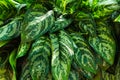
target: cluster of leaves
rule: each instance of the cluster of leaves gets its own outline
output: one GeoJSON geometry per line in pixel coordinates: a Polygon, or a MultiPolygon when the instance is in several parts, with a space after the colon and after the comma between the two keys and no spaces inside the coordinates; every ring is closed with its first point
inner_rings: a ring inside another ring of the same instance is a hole
{"type": "Polygon", "coordinates": [[[115,58],[119,49],[120,43],[118,42],[120,38],[118,38],[120,34],[119,21],[120,23],[119,9],[120,11],[120,2],[116,0],[1,0],[0,3],[0,64],[0,79],[13,80],[43,80],[81,80],[92,79],[96,80],[101,79],[96,75],[101,73],[101,70],[106,71],[106,70],[110,73],[109,67],[110,68],[115,66],[117,62],[115,58]]]}

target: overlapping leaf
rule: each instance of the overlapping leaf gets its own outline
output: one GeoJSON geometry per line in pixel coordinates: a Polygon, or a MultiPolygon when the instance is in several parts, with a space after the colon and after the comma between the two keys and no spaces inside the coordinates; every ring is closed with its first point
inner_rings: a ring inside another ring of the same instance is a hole
{"type": "Polygon", "coordinates": [[[15,48],[11,53],[9,57],[9,62],[12,68],[13,72],[12,80],[16,80],[17,78],[16,79],[17,74],[16,69],[16,54],[17,50],[15,48]]]}
{"type": "Polygon", "coordinates": [[[22,17],[21,16],[14,19],[14,20],[7,24],[1,27],[0,28],[0,41],[13,39],[14,38],[18,37],[20,34],[20,30],[22,17]]]}
{"type": "Polygon", "coordinates": [[[21,43],[19,46],[17,53],[16,59],[17,58],[21,57],[25,55],[26,55],[28,50],[29,50],[31,43],[21,43]]]}
{"type": "Polygon", "coordinates": [[[85,70],[89,72],[96,73],[96,69],[97,63],[96,65],[95,58],[94,57],[93,52],[90,48],[86,40],[78,33],[72,33],[71,36],[76,45],[78,50],[76,51],[75,52],[75,61],[79,66],[80,67],[85,70]]]}
{"type": "Polygon", "coordinates": [[[50,57],[50,42],[48,38],[46,37],[41,37],[37,39],[32,45],[31,51],[30,51],[29,55],[29,59],[30,67],[29,68],[32,79],[33,80],[46,80],[46,78],[49,72],[50,64],[49,55],[50,57]]]}
{"type": "Polygon", "coordinates": [[[104,24],[99,23],[98,25],[99,27],[97,29],[97,33],[98,31],[97,37],[91,37],[89,38],[89,42],[90,44],[97,53],[102,56],[102,59],[103,57],[105,61],[112,65],[114,61],[114,57],[116,52],[116,44],[114,39],[112,35],[109,30],[108,26],[104,24]]]}
{"type": "Polygon", "coordinates": [[[23,43],[25,41],[27,41],[25,42],[34,40],[44,34],[48,31],[49,31],[49,30],[52,26],[54,22],[54,12],[51,10],[49,11],[45,14],[41,16],[41,15],[38,17],[36,17],[34,16],[33,20],[28,22],[28,23],[25,28],[22,29],[24,29],[21,35],[23,36],[21,36],[23,43]]]}
{"type": "Polygon", "coordinates": [[[30,67],[28,62],[27,62],[22,69],[21,76],[20,75],[20,80],[32,80],[30,73],[29,67],[30,67]]]}
{"type": "Polygon", "coordinates": [[[55,6],[54,5],[54,10],[58,12],[58,13],[67,14],[72,14],[79,8],[81,1],[82,0],[56,0],[54,4],[55,6]]]}
{"type": "Polygon", "coordinates": [[[71,64],[72,59],[74,54],[73,47],[73,43],[68,34],[63,31],[60,31],[57,38],[57,35],[53,34],[50,35],[51,39],[52,49],[52,63],[51,61],[52,69],[52,74],[54,79],[57,80],[68,80],[70,70],[71,64]]]}
{"type": "Polygon", "coordinates": [[[117,1],[115,0],[84,0],[86,1],[82,1],[83,10],[85,6],[85,9],[89,10],[89,12],[92,12],[95,19],[96,18],[102,18],[100,17],[108,18],[109,15],[109,18],[111,14],[115,11],[119,9],[120,9],[120,7],[117,1]]]}
{"type": "Polygon", "coordinates": [[[79,72],[74,71],[76,70],[72,70],[70,71],[69,80],[79,80],[79,72]]]}
{"type": "MultiPolygon", "coordinates": [[[[83,75],[81,76],[80,76],[82,80],[83,80],[85,79],[81,77],[83,76],[87,78],[88,79],[92,79],[95,74],[87,71],[84,69],[82,69],[74,62],[73,61],[72,66],[73,68],[79,72],[79,75],[83,75]]],[[[97,67],[96,68],[97,70],[97,67]]]]}
{"type": "Polygon", "coordinates": [[[78,22],[78,26],[80,29],[82,33],[87,33],[87,34],[92,36],[96,36],[96,33],[95,22],[92,15],[90,13],[82,12],[78,12],[76,15],[76,19],[78,22]]]}
{"type": "Polygon", "coordinates": [[[52,28],[50,30],[51,33],[57,31],[66,27],[68,27],[68,26],[72,21],[73,20],[69,19],[64,18],[62,15],[58,18],[57,19],[54,24],[52,28]]]}
{"type": "Polygon", "coordinates": [[[0,0],[0,20],[4,20],[3,21],[8,19],[14,16],[16,16],[14,15],[18,12],[17,11],[15,7],[15,4],[13,3],[9,0],[0,0]]]}

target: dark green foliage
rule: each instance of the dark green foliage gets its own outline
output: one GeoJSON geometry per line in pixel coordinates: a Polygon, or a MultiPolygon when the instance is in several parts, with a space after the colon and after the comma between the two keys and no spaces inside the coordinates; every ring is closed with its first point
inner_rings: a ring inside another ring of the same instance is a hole
{"type": "MultiPolygon", "coordinates": [[[[119,24],[120,20],[119,18],[120,12],[120,0],[1,0],[0,2],[0,64],[0,79],[13,80],[53,80],[98,80],[102,79],[102,75],[107,80],[109,79],[108,75],[102,73],[103,69],[105,73],[106,69],[110,73],[115,72],[115,69],[111,69],[111,67],[117,65],[118,57],[115,57],[120,54],[118,54],[120,46],[119,40],[120,40],[119,36],[120,32],[119,24]],[[2,58],[1,56],[6,56],[2,58]]],[[[116,67],[118,72],[119,73],[118,67],[116,67]]],[[[119,79],[114,77],[115,80],[119,79]]]]}

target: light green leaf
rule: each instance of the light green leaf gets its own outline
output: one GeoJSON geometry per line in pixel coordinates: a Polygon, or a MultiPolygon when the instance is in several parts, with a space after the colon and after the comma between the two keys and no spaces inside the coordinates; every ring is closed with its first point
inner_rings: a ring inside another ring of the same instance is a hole
{"type": "Polygon", "coordinates": [[[116,22],[120,22],[120,14],[114,21],[116,22]]]}
{"type": "Polygon", "coordinates": [[[17,49],[14,49],[11,53],[9,57],[9,62],[12,68],[13,72],[12,80],[16,80],[16,73],[17,75],[16,70],[16,55],[17,49]]]}
{"type": "Polygon", "coordinates": [[[31,43],[26,43],[28,42],[24,43],[20,43],[17,53],[16,59],[17,58],[19,58],[27,54],[28,49],[29,50],[31,43]]]}
{"type": "Polygon", "coordinates": [[[76,11],[79,7],[81,5],[79,5],[81,2],[81,0],[56,0],[55,3],[55,5],[54,10],[59,13],[66,14],[73,14],[75,11],[76,13],[76,11]]]}

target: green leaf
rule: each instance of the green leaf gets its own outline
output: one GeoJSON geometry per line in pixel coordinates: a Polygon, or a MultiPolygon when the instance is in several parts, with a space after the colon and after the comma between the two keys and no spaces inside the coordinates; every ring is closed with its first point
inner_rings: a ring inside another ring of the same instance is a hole
{"type": "Polygon", "coordinates": [[[2,47],[7,44],[10,40],[5,40],[7,41],[0,41],[0,47],[2,47]]]}
{"type": "Polygon", "coordinates": [[[90,48],[90,47],[84,37],[80,36],[82,35],[78,33],[72,33],[71,36],[77,47],[77,50],[75,50],[75,61],[78,65],[79,67],[87,71],[87,72],[96,73],[97,70],[96,69],[97,63],[96,65],[94,54],[93,56],[93,52],[90,48]]]}
{"type": "Polygon", "coordinates": [[[43,36],[39,38],[32,44],[32,47],[30,51],[28,59],[30,60],[28,60],[30,64],[30,72],[32,79],[33,80],[46,80],[46,78],[50,70],[49,71],[50,65],[50,59],[49,58],[51,54],[50,49],[50,40],[45,36],[43,36]]]}
{"type": "Polygon", "coordinates": [[[88,79],[93,79],[94,75],[94,74],[85,70],[82,69],[80,70],[82,75],[88,79]]]}
{"type": "Polygon", "coordinates": [[[120,14],[114,21],[116,22],[120,22],[120,14]]]}
{"type": "Polygon", "coordinates": [[[108,30],[110,30],[108,26],[106,24],[102,23],[98,23],[97,26],[98,26],[97,29],[97,33],[98,31],[97,36],[93,36],[95,37],[91,36],[89,38],[89,43],[91,46],[97,53],[98,54],[107,62],[111,65],[115,62],[114,61],[116,50],[116,43],[111,33],[112,32],[108,30]]]}
{"type": "Polygon", "coordinates": [[[79,12],[75,15],[77,16],[75,17],[78,23],[78,26],[81,32],[83,33],[87,33],[89,35],[95,36],[96,34],[96,29],[95,25],[96,25],[92,15],[89,13],[83,12],[79,12]]]}
{"type": "Polygon", "coordinates": [[[0,28],[0,41],[8,40],[18,37],[20,34],[21,20],[23,19],[20,17],[15,18],[14,20],[7,24],[1,27],[0,28]]]}
{"type": "Polygon", "coordinates": [[[31,43],[20,43],[17,53],[16,59],[17,58],[19,58],[27,54],[28,49],[29,50],[31,43]]]}
{"type": "Polygon", "coordinates": [[[79,72],[75,71],[76,70],[71,70],[69,76],[69,80],[79,80],[79,72]]]}
{"type": "Polygon", "coordinates": [[[3,20],[4,21],[10,18],[15,16],[17,12],[16,7],[15,9],[15,4],[9,0],[0,0],[0,20],[3,20]]]}
{"type": "Polygon", "coordinates": [[[14,49],[11,53],[9,57],[9,62],[12,68],[13,72],[12,80],[16,80],[16,73],[17,75],[16,70],[16,53],[17,49],[14,49]]]}
{"type": "MultiPolygon", "coordinates": [[[[85,77],[87,79],[88,79],[92,80],[95,74],[87,71],[83,69],[80,68],[75,62],[75,60],[72,64],[72,67],[79,72],[79,75],[81,75],[80,78],[82,78],[82,76],[85,77]]],[[[84,80],[83,78],[82,80],[84,80]]],[[[97,67],[96,68],[97,70],[97,67]]]]}
{"type": "Polygon", "coordinates": [[[21,77],[20,75],[20,80],[32,80],[30,73],[30,71],[29,66],[30,66],[28,62],[22,67],[21,77]]]}
{"type": "Polygon", "coordinates": [[[71,13],[69,14],[72,14],[77,10],[80,5],[79,5],[81,2],[81,0],[56,0],[54,6],[55,4],[54,9],[57,13],[67,14],[71,13]]]}
{"type": "Polygon", "coordinates": [[[103,17],[108,19],[113,12],[120,9],[120,7],[117,1],[115,0],[84,0],[86,1],[82,1],[82,7],[84,10],[85,12],[87,8],[88,12],[92,12],[92,13],[94,17],[95,18],[99,18],[103,17]]]}
{"type": "Polygon", "coordinates": [[[54,12],[51,10],[49,11],[45,14],[41,16],[37,17],[34,17],[32,21],[30,21],[26,27],[25,26],[24,30],[21,35],[22,41],[25,42],[31,41],[36,39],[47,32],[48,30],[49,32],[49,29],[53,26],[54,20],[54,12]]]}
{"type": "Polygon", "coordinates": [[[33,3],[37,1],[35,0],[13,0],[21,4],[26,4],[27,6],[28,9],[32,4],[33,3]]]}
{"type": "Polygon", "coordinates": [[[57,19],[54,24],[52,28],[50,30],[51,33],[59,30],[64,28],[68,27],[68,25],[73,21],[71,19],[67,19],[62,16],[61,16],[58,18],[57,19]]]}
{"type": "Polygon", "coordinates": [[[52,69],[52,74],[54,79],[57,80],[68,80],[70,70],[71,64],[72,59],[74,54],[73,45],[73,43],[70,37],[66,32],[62,31],[60,31],[57,38],[57,35],[53,34],[50,35],[52,47],[52,63],[51,61],[52,69]]]}

